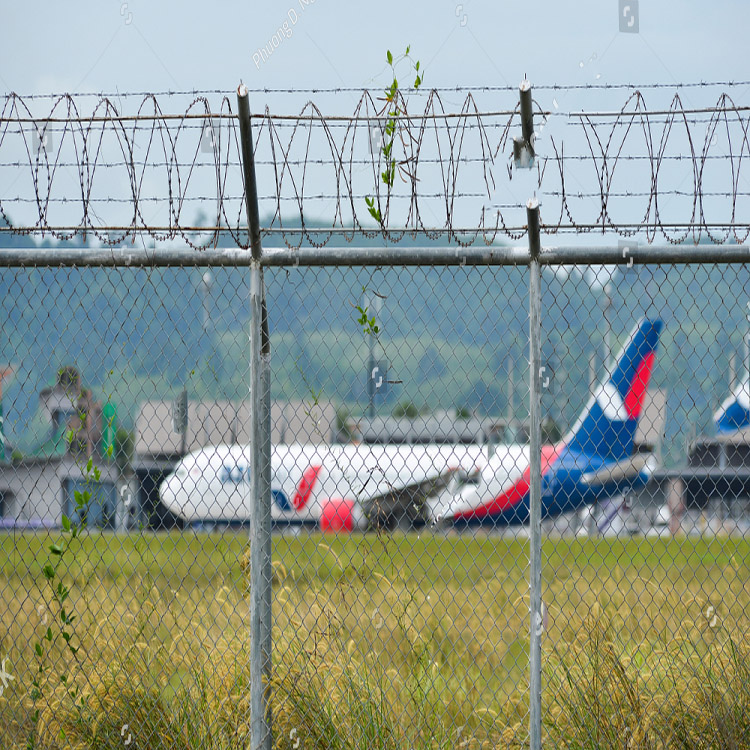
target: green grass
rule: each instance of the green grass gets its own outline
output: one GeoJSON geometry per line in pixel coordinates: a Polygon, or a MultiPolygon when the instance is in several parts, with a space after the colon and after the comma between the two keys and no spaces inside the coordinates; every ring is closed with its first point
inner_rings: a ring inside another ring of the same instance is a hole
{"type": "MultiPolygon", "coordinates": [[[[528,695],[528,544],[526,540],[464,534],[434,535],[426,530],[419,534],[328,536],[312,534],[274,538],[274,669],[271,690],[276,747],[400,748],[521,747],[526,739],[528,695]]],[[[39,662],[33,647],[57,614],[40,572],[55,534],[0,535],[0,654],[14,678],[0,698],[0,748],[24,748],[31,736],[35,747],[123,748],[125,724],[132,748],[242,748],[247,742],[249,635],[246,533],[86,535],[64,576],[75,609],[79,664],[57,642],[48,650],[42,699],[31,701],[31,680],[39,662]],[[67,673],[79,691],[76,704],[58,680],[67,673]]],[[[544,543],[543,599],[550,617],[543,639],[545,735],[554,747],[749,747],[750,686],[747,635],[750,631],[750,542],[740,538],[689,539],[551,540],[544,543]]]]}

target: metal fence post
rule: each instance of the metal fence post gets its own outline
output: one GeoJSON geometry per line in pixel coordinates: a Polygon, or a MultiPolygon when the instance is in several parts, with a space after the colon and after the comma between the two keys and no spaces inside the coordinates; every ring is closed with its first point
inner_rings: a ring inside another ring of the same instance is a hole
{"type": "Polygon", "coordinates": [[[528,235],[530,255],[529,277],[530,375],[530,642],[529,656],[530,676],[530,750],[541,750],[541,637],[543,621],[541,607],[541,405],[540,397],[541,335],[541,285],[539,257],[540,253],[540,230],[538,201],[535,197],[527,202],[528,235]]]}
{"type": "Polygon", "coordinates": [[[534,161],[534,134],[531,83],[525,78],[521,83],[519,89],[520,111],[522,130],[522,136],[513,138],[513,145],[514,163],[517,168],[532,168],[534,161]]]}
{"type": "Polygon", "coordinates": [[[251,403],[251,517],[250,540],[251,551],[250,596],[250,712],[250,749],[255,750],[271,750],[272,745],[270,700],[268,692],[270,683],[272,650],[271,631],[272,620],[271,611],[272,582],[271,507],[270,373],[270,346],[263,271],[261,264],[262,251],[250,114],[247,88],[241,83],[237,92],[246,206],[252,257],[250,268],[251,333],[250,337],[251,359],[250,393],[251,403]]]}

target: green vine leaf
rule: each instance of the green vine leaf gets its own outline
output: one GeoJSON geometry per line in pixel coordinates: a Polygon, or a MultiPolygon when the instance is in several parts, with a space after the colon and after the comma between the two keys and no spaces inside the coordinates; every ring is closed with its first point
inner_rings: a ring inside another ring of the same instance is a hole
{"type": "MultiPolygon", "coordinates": [[[[58,631],[69,652],[81,666],[78,654],[81,646],[72,646],[72,640],[74,635],[73,624],[78,618],[64,605],[71,592],[60,579],[55,583],[58,569],[67,553],[75,554],[71,544],[86,525],[86,511],[93,495],[88,488],[83,491],[75,490],[74,495],[78,521],[74,522],[69,516],[63,514],[61,522],[63,533],[63,541],[49,544],[48,549],[51,556],[57,561],[53,564],[48,561],[41,566],[41,574],[50,584],[57,611],[54,621],[58,623],[58,631]]],[[[93,464],[93,456],[90,456],[82,470],[87,487],[93,481],[101,481],[101,470],[93,464]]],[[[34,644],[34,650],[38,658],[37,676],[45,673],[45,649],[40,641],[34,644]]],[[[67,674],[61,674],[60,683],[65,686],[69,696],[76,704],[77,687],[67,674]]],[[[26,748],[35,748],[35,739],[36,725],[39,719],[39,708],[32,713],[32,725],[26,748]]],[[[32,681],[31,700],[36,701],[43,697],[42,686],[36,676],[32,681]]],[[[53,627],[48,627],[41,639],[51,644],[54,640],[53,627]]],[[[71,430],[67,434],[69,445],[75,438],[75,433],[71,430]]],[[[82,412],[80,420],[85,421],[86,415],[82,412]]],[[[81,699],[80,706],[81,711],[84,705],[81,699]]]]}

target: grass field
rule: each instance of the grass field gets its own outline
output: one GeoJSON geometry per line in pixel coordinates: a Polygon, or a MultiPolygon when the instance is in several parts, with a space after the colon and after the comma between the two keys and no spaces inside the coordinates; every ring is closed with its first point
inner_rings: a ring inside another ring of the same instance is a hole
{"type": "MultiPolygon", "coordinates": [[[[387,748],[522,747],[527,738],[528,542],[489,536],[424,533],[330,537],[316,534],[274,538],[274,666],[272,692],[275,743],[278,748],[387,748]]],[[[66,561],[65,581],[76,616],[72,641],[81,648],[74,658],[59,635],[57,606],[42,572],[54,535],[0,535],[0,655],[10,676],[0,699],[0,748],[243,748],[247,746],[249,657],[246,534],[172,534],[119,536],[90,534],[66,561]],[[32,700],[32,680],[43,663],[42,697],[32,700]],[[54,637],[50,643],[41,638],[49,627],[54,637]]],[[[543,636],[544,732],[550,747],[750,747],[750,541],[730,538],[694,539],[550,540],[544,544],[544,600],[549,618],[543,636]]]]}

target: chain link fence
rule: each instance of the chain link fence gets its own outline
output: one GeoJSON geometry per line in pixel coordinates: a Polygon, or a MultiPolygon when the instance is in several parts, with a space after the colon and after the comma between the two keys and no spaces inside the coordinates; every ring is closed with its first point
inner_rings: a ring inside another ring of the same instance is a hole
{"type": "MultiPolygon", "coordinates": [[[[532,648],[541,646],[541,740],[545,747],[750,747],[750,655],[748,651],[750,484],[747,265],[709,248],[692,264],[679,247],[662,249],[658,266],[612,251],[542,252],[537,425],[530,422],[529,267],[483,262],[471,252],[436,265],[398,265],[386,250],[368,249],[367,265],[343,266],[338,255],[269,252],[264,270],[270,335],[271,665],[265,689],[273,744],[277,748],[528,747],[532,648]],[[530,619],[531,450],[534,428],[541,432],[541,606],[530,619]]],[[[219,253],[193,257],[191,264],[109,261],[109,269],[70,258],[64,267],[51,252],[32,248],[0,268],[3,436],[0,464],[0,659],[0,745],[4,748],[246,748],[251,726],[252,617],[250,332],[252,272],[219,253]]]]}
{"type": "Polygon", "coordinates": [[[732,97],[745,82],[714,82],[690,88],[702,101],[687,108],[663,86],[634,87],[549,87],[424,93],[397,88],[385,104],[361,91],[346,115],[325,114],[320,102],[275,115],[277,92],[253,115],[244,85],[233,100],[217,92],[33,97],[5,96],[0,114],[0,306],[0,748],[283,748],[750,748],[750,655],[748,651],[748,542],[750,511],[749,275],[742,163],[747,144],[746,112],[732,97]],[[595,232],[621,238],[618,245],[549,246],[549,239],[595,232]],[[518,194],[544,197],[544,222],[536,200],[520,205],[518,194]]]}

